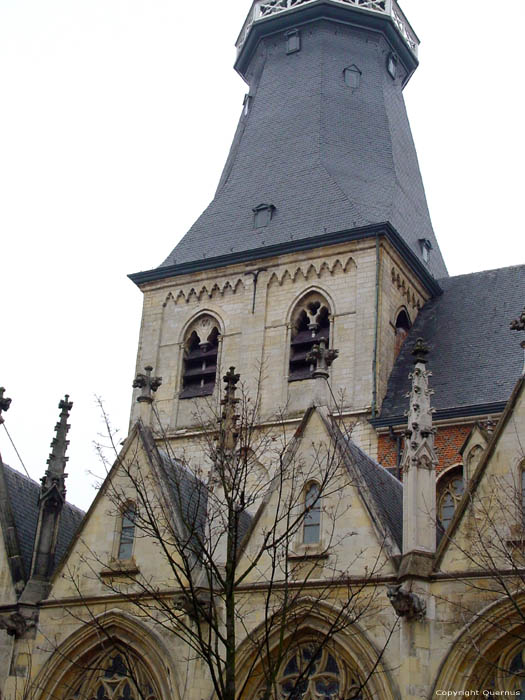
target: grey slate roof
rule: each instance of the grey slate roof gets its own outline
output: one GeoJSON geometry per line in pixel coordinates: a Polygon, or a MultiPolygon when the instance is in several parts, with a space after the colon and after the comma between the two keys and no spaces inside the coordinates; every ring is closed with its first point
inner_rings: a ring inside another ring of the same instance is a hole
{"type": "Polygon", "coordinates": [[[417,257],[422,257],[419,239],[428,239],[433,245],[428,269],[436,277],[445,276],[447,272],[433,231],[402,93],[401,80],[393,81],[385,70],[385,45],[378,44],[377,35],[356,32],[348,26],[319,21],[302,31],[302,51],[286,55],[284,33],[263,39],[256,50],[249,73],[251,98],[248,116],[242,116],[214,199],[160,267],[171,266],[254,250],[253,257],[266,248],[336,232],[390,222],[417,257]],[[263,202],[272,204],[277,208],[268,226],[254,230],[252,209],[263,202]],[[343,69],[353,63],[362,71],[361,86],[354,91],[344,84],[343,69]]]}
{"type": "MultiPolygon", "coordinates": [[[[162,461],[165,482],[169,490],[169,498],[173,506],[182,516],[182,520],[190,533],[190,541],[195,553],[198,553],[200,545],[205,536],[208,513],[208,486],[195,475],[180,461],[170,456],[162,449],[157,449],[162,461]]],[[[246,511],[241,511],[239,522],[239,546],[252,524],[252,516],[246,511]]]]}
{"type": "Polygon", "coordinates": [[[180,461],[169,456],[164,450],[157,449],[162,461],[164,479],[169,491],[167,495],[174,509],[180,514],[182,522],[191,534],[192,546],[198,549],[199,541],[204,540],[207,516],[208,494],[206,485],[196,476],[187,469],[180,461]]]}
{"type": "Polygon", "coordinates": [[[398,547],[402,552],[403,517],[403,484],[386,469],[372,459],[351,440],[346,440],[348,452],[354,466],[362,477],[380,515],[383,525],[387,528],[398,547]]]}
{"type": "Polygon", "coordinates": [[[458,276],[440,280],[443,294],[427,303],[421,311],[406,340],[391,373],[379,420],[373,422],[376,426],[405,422],[404,413],[408,407],[407,392],[411,389],[408,375],[414,365],[411,351],[417,338],[422,336],[429,346],[428,365],[433,374],[430,383],[433,390],[432,405],[436,410],[436,418],[458,415],[473,415],[477,412],[498,412],[503,409],[523,368],[523,352],[518,345],[525,336],[509,329],[511,321],[519,316],[525,302],[525,265],[521,265],[458,276]]]}
{"type": "MultiPolygon", "coordinates": [[[[39,510],[38,503],[40,485],[14,469],[0,462],[0,466],[3,470],[10,504],[15,524],[16,533],[24,565],[26,580],[29,576],[30,571],[39,510]]],[[[84,515],[83,511],[66,501],[61,514],[55,559],[55,567],[59,563],[73,537],[77,530],[84,515]]]]}

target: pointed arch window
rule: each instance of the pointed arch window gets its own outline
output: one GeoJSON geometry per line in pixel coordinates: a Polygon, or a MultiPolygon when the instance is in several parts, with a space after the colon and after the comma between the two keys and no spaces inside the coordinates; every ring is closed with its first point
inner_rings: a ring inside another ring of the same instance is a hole
{"type": "Polygon", "coordinates": [[[220,335],[217,322],[210,315],[204,315],[195,321],[188,330],[184,344],[184,354],[181,398],[191,398],[201,396],[211,395],[215,388],[217,369],[219,339],[220,335]]]}
{"type": "Polygon", "coordinates": [[[89,698],[95,700],[161,700],[159,695],[154,688],[153,682],[149,677],[143,665],[126,653],[110,653],[106,657],[102,656],[98,661],[89,666],[96,669],[90,674],[85,672],[81,681],[73,686],[75,689],[72,695],[66,695],[67,700],[79,700],[83,698],[89,698]]]}
{"type": "Polygon", "coordinates": [[[320,489],[318,483],[312,482],[307,486],[305,494],[305,514],[303,528],[303,544],[316,544],[320,542],[321,505],[320,489]]]}
{"type": "Polygon", "coordinates": [[[411,327],[411,322],[406,310],[402,309],[397,316],[395,324],[395,340],[394,357],[396,358],[398,355],[411,327]]]}
{"type": "Polygon", "coordinates": [[[330,334],[330,310],[327,302],[320,294],[314,293],[304,298],[297,306],[292,316],[292,325],[289,370],[289,382],[311,378],[314,366],[307,358],[308,354],[316,343],[322,338],[326,339],[328,346],[330,334]]]}
{"type": "MultiPolygon", "coordinates": [[[[351,698],[355,700],[363,700],[363,695],[357,673],[346,664],[335,650],[326,646],[321,648],[313,641],[307,641],[291,651],[285,660],[276,682],[276,700],[337,700],[341,698],[351,698]]],[[[257,694],[256,698],[263,697],[266,689],[262,687],[257,694]]]]}
{"type": "Polygon", "coordinates": [[[438,507],[437,506],[438,517],[445,531],[448,528],[464,492],[464,484],[462,466],[458,466],[445,474],[438,482],[438,495],[437,499],[438,507]]]}
{"type": "Polygon", "coordinates": [[[136,510],[136,505],[132,503],[127,504],[122,512],[121,521],[121,526],[118,553],[118,560],[124,560],[131,559],[132,555],[135,536],[136,510]]]}

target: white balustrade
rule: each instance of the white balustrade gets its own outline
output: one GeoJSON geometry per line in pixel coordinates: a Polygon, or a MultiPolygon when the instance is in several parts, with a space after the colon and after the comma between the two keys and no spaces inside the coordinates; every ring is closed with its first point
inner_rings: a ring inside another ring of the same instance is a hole
{"type": "MultiPolygon", "coordinates": [[[[390,16],[399,32],[412,52],[417,56],[419,41],[403,12],[395,0],[331,0],[334,2],[355,7],[361,10],[390,16]]],[[[240,51],[254,22],[299,6],[313,3],[318,0],[255,0],[246,20],[237,42],[237,49],[240,51]]]]}

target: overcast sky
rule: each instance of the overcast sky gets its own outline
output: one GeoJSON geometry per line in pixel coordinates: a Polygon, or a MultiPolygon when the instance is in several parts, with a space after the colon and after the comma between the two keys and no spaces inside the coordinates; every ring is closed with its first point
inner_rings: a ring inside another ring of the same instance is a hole
{"type": "MultiPolygon", "coordinates": [[[[0,383],[13,400],[5,422],[32,477],[38,479],[44,472],[61,396],[68,391],[74,403],[71,418],[68,499],[86,509],[94,495],[89,471],[102,472],[92,445],[102,427],[94,396],[101,395],[114,424],[126,436],[141,310],[141,293],[125,275],[159,265],[212,198],[238,119],[246,86],[233,69],[234,43],[250,4],[248,0],[26,0],[0,0],[0,163],[1,301],[0,383]]],[[[419,70],[404,90],[435,229],[451,275],[525,262],[523,164],[525,160],[523,126],[523,51],[524,1],[404,0],[402,7],[422,41],[419,70]]],[[[4,461],[22,470],[1,426],[0,448],[4,461]]]]}

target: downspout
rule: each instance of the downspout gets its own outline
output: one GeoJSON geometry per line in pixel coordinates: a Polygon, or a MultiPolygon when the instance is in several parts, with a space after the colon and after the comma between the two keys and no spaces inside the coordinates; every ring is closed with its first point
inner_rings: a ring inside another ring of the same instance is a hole
{"type": "Polygon", "coordinates": [[[379,235],[376,233],[376,276],[375,299],[375,323],[374,338],[373,361],[372,373],[373,381],[372,410],[372,418],[376,418],[377,412],[377,363],[378,341],[379,319],[379,285],[380,263],[380,256],[379,235]]]}

